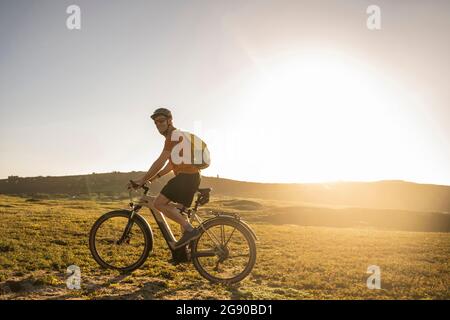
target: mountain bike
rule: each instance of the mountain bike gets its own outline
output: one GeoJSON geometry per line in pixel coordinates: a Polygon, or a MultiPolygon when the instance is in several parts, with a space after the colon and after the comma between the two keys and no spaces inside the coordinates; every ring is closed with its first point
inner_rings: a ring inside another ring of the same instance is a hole
{"type": "MultiPolygon", "coordinates": [[[[191,261],[198,272],[205,278],[214,283],[235,283],[244,279],[252,270],[256,261],[256,243],[257,237],[249,225],[236,214],[224,213],[211,211],[212,216],[203,222],[198,213],[198,208],[209,202],[211,188],[202,188],[197,191],[195,205],[191,209],[184,206],[179,208],[180,212],[185,215],[189,222],[197,224],[201,236],[180,248],[175,247],[176,240],[163,214],[151,206],[149,208],[166,242],[174,257],[178,255],[185,255],[187,261],[191,261]]],[[[89,237],[89,247],[94,259],[101,267],[118,270],[122,272],[130,272],[141,267],[152,252],[154,240],[153,232],[151,226],[139,212],[143,205],[134,203],[131,190],[129,190],[130,204],[130,210],[116,210],[103,214],[92,226],[89,237]]],[[[145,197],[149,189],[145,184],[142,188],[145,197]]]]}

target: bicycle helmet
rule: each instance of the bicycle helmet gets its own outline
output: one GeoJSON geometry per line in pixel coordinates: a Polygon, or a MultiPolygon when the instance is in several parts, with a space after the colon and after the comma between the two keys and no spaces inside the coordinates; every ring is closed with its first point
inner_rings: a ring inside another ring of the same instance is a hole
{"type": "Polygon", "coordinates": [[[151,116],[152,119],[154,120],[156,117],[161,115],[166,117],[168,118],[172,118],[172,116],[171,111],[165,108],[159,108],[154,111],[154,112],[151,116]]]}

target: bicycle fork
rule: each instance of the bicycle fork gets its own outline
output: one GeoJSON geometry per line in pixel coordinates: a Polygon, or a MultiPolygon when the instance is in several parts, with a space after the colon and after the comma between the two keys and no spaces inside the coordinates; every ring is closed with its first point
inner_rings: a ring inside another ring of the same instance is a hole
{"type": "Polygon", "coordinates": [[[119,246],[120,245],[125,242],[129,243],[130,239],[129,235],[133,226],[134,222],[133,220],[134,216],[136,213],[141,207],[139,206],[135,206],[131,212],[126,226],[123,232],[121,238],[116,242],[119,246]]]}

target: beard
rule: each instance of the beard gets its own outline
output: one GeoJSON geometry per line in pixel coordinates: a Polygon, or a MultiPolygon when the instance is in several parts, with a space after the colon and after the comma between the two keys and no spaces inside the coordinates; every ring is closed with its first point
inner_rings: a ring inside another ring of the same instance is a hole
{"type": "Polygon", "coordinates": [[[172,125],[168,124],[165,130],[161,131],[163,129],[159,129],[158,127],[158,131],[161,135],[166,136],[168,132],[171,127],[171,126],[172,125]]]}

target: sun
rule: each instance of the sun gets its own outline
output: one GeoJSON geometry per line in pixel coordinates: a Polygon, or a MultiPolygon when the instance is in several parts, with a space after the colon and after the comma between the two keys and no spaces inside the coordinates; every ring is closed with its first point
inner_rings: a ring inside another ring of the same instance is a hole
{"type": "Polygon", "coordinates": [[[289,177],[294,181],[376,180],[402,175],[405,168],[414,164],[413,155],[405,145],[411,138],[410,134],[415,128],[410,114],[405,114],[404,108],[406,101],[401,99],[403,93],[376,69],[353,58],[337,54],[311,53],[263,60],[258,63],[259,73],[246,89],[242,100],[243,110],[247,117],[252,118],[260,129],[259,134],[260,139],[253,139],[251,143],[255,154],[264,150],[262,161],[272,164],[279,164],[286,161],[292,165],[285,169],[277,167],[276,170],[290,170],[289,177]]]}

